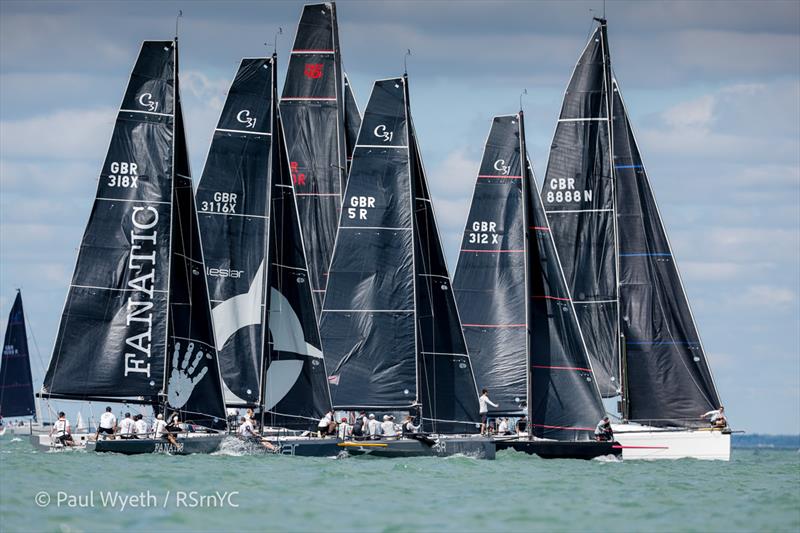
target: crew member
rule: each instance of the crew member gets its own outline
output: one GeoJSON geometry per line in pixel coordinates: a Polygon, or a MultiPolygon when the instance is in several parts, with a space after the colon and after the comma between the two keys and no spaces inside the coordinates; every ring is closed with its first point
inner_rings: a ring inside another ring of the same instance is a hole
{"type": "Polygon", "coordinates": [[[55,435],[56,439],[64,446],[74,446],[74,441],[71,434],[71,428],[69,422],[66,418],[64,411],[58,413],[58,418],[50,432],[52,442],[52,436],[55,435]]]}
{"type": "Polygon", "coordinates": [[[608,416],[604,416],[602,420],[599,421],[594,432],[595,437],[596,441],[613,441],[613,431],[611,427],[610,420],[608,416]]]}
{"type": "Polygon", "coordinates": [[[710,417],[710,423],[712,427],[719,428],[723,428],[727,427],[727,421],[724,412],[724,406],[720,406],[719,409],[709,411],[700,416],[704,418],[710,417]]]}
{"type": "Polygon", "coordinates": [[[107,406],[104,413],[101,414],[99,424],[96,432],[95,439],[97,440],[101,433],[107,436],[106,438],[113,439],[117,428],[117,421],[110,406],[107,406]]]}
{"type": "Polygon", "coordinates": [[[489,405],[496,408],[500,406],[491,401],[488,395],[488,390],[484,388],[480,397],[479,398],[479,411],[481,418],[481,425],[480,429],[481,435],[485,434],[487,429],[488,415],[488,409],[489,405]]]}

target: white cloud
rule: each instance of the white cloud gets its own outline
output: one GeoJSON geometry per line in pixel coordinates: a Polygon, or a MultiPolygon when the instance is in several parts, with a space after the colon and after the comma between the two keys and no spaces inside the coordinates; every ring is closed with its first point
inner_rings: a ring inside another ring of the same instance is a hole
{"type": "Polygon", "coordinates": [[[768,284],[758,284],[745,287],[741,293],[733,294],[727,298],[727,305],[740,309],[747,309],[754,313],[769,313],[777,311],[782,311],[791,306],[796,309],[796,305],[792,306],[797,300],[795,292],[789,288],[768,284]]]}
{"type": "Polygon", "coordinates": [[[63,109],[48,115],[42,115],[21,119],[0,121],[0,157],[5,158],[11,157],[41,160],[52,159],[78,159],[95,158],[101,160],[109,142],[116,116],[116,109],[104,107],[91,109],[63,109]]]}

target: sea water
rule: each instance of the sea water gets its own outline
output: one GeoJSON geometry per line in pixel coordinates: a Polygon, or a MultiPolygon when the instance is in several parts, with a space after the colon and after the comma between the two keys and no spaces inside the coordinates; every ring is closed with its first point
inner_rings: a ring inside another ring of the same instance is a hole
{"type": "Polygon", "coordinates": [[[48,453],[34,451],[26,438],[0,438],[0,531],[214,530],[221,531],[572,531],[800,531],[800,452],[773,450],[733,450],[731,462],[678,461],[615,461],[545,460],[511,451],[502,451],[494,462],[463,457],[401,459],[355,458],[308,458],[277,456],[244,456],[235,451],[214,455],[177,456],[159,455],[126,456],[80,452],[48,453]]]}

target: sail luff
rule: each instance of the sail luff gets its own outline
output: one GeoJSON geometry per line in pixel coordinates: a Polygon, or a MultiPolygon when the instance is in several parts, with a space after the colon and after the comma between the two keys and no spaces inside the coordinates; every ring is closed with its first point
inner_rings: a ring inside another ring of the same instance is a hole
{"type": "MultiPolygon", "coordinates": [[[[525,303],[525,348],[526,352],[525,363],[526,389],[525,401],[527,414],[532,415],[533,383],[532,376],[531,357],[533,345],[532,340],[533,330],[531,326],[532,308],[533,301],[531,297],[531,267],[532,228],[529,198],[531,194],[530,188],[535,188],[535,183],[527,178],[532,175],[526,147],[524,121],[524,113],[521,107],[517,116],[519,123],[519,145],[523,210],[524,252],[525,256],[524,275],[525,303]]],[[[534,189],[533,194],[539,194],[534,189]]],[[[532,419],[528,421],[529,425],[532,419]]]]}

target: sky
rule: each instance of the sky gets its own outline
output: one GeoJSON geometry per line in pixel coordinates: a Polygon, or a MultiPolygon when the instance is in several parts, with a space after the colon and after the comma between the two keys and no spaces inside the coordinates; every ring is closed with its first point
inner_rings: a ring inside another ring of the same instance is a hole
{"type": "MultiPolygon", "coordinates": [[[[800,433],[800,1],[719,1],[608,1],[606,6],[613,63],[729,421],[737,429],[762,433],[800,433]]],[[[180,26],[182,94],[193,173],[198,179],[227,88],[241,57],[269,54],[278,27],[279,68],[285,69],[302,2],[20,2],[0,1],[0,312],[3,332],[16,287],[22,288],[32,339],[34,383],[40,384],[50,354],[84,226],[87,221],[118,107],[141,40],[172,38],[177,10],[183,10],[180,26]]],[[[602,1],[537,2],[337,1],[344,64],[362,110],[373,80],[401,74],[407,48],[412,112],[452,275],[484,141],[493,115],[516,112],[523,88],[527,138],[537,176],[542,180],[565,86],[592,27],[592,16],[602,12],[602,1]]]]}

